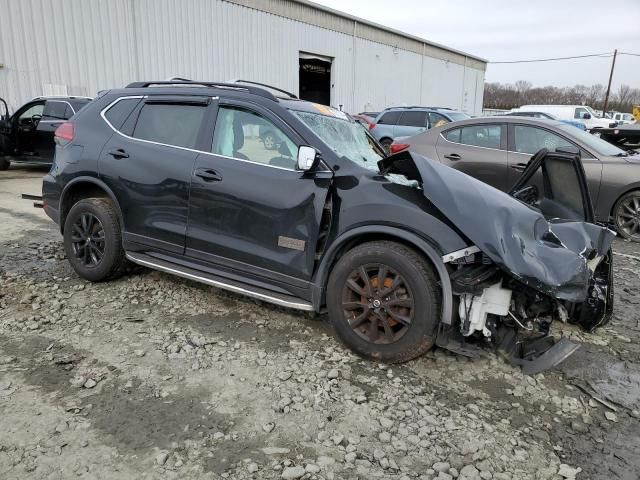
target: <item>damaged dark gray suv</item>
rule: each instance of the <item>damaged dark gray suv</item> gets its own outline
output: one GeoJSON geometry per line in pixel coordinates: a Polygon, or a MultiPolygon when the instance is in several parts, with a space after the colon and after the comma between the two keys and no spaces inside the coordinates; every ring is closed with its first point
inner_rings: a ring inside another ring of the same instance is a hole
{"type": "Polygon", "coordinates": [[[337,109],[300,100],[281,90],[244,83],[178,82],[138,82],[126,88],[104,92],[57,131],[55,163],[43,184],[44,211],[60,226],[68,259],[78,274],[91,281],[105,281],[122,273],[125,260],[291,308],[327,313],[339,338],[360,355],[393,363],[416,358],[436,344],[466,355],[475,355],[479,344],[487,342],[501,349],[531,372],[555,364],[577,347],[567,342],[554,343],[548,328],[553,317],[578,323],[589,331],[608,320],[612,307],[611,244],[614,232],[595,224],[580,158],[573,153],[539,152],[509,195],[445,166],[407,152],[388,157],[362,126],[337,109]],[[270,131],[268,146],[261,132],[270,131]]]}

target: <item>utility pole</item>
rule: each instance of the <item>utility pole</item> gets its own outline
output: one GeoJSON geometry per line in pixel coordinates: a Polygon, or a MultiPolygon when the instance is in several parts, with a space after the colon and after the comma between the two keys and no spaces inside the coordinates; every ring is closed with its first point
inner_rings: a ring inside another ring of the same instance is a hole
{"type": "Polygon", "coordinates": [[[601,116],[605,117],[605,114],[607,111],[608,104],[611,86],[612,81],[612,77],[614,72],[615,63],[617,54],[617,49],[615,49],[614,52],[613,56],[612,63],[609,80],[605,98],[603,109],[603,115],[601,116]]]}

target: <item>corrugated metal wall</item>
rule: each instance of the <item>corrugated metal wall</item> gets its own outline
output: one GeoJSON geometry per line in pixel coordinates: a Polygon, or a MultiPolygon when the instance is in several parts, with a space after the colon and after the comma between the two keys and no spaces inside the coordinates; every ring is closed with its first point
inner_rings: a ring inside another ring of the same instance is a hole
{"type": "Polygon", "coordinates": [[[163,79],[173,76],[212,80],[248,79],[272,84],[298,94],[298,61],[300,51],[332,57],[332,104],[351,112],[383,108],[390,105],[439,105],[462,109],[472,114],[481,113],[484,72],[473,59],[466,68],[457,61],[439,59],[354,36],[359,25],[354,24],[354,31],[350,34],[316,26],[264,11],[220,0],[0,0],[0,94],[15,108],[32,97],[52,92],[92,96],[99,90],[123,86],[132,81],[146,79],[163,79]]]}

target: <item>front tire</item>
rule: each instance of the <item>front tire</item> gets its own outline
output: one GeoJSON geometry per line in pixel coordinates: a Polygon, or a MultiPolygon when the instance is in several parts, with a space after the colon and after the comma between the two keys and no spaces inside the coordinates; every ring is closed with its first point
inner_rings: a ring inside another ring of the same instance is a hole
{"type": "Polygon", "coordinates": [[[401,363],[420,356],[433,346],[435,331],[441,316],[441,294],[431,265],[413,249],[391,241],[378,241],[359,245],[340,258],[330,274],[327,289],[327,306],[330,320],[340,340],[361,356],[391,363],[401,363]]]}
{"type": "Polygon", "coordinates": [[[10,161],[8,158],[4,158],[0,157],[0,171],[4,171],[9,169],[10,165],[10,161]]]}
{"type": "Polygon", "coordinates": [[[640,190],[635,190],[624,195],[617,201],[613,211],[614,220],[617,232],[624,238],[633,241],[640,242],[640,190]]]}
{"type": "Polygon", "coordinates": [[[64,225],[64,246],[67,257],[72,267],[81,277],[93,282],[97,282],[117,277],[122,272],[125,262],[125,254],[122,244],[121,226],[117,212],[110,200],[103,198],[88,198],[79,201],[72,207],[67,216],[64,225]]]}

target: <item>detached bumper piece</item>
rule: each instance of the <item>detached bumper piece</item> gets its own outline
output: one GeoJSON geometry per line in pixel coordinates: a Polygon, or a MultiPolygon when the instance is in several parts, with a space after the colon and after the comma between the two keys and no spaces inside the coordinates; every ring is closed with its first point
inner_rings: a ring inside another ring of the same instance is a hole
{"type": "Polygon", "coordinates": [[[521,367],[524,374],[533,375],[554,367],[570,356],[578,349],[579,345],[563,337],[557,343],[552,336],[544,334],[530,337],[521,337],[515,329],[507,328],[500,328],[496,336],[499,337],[498,350],[512,363],[521,367]]]}

